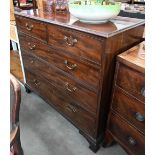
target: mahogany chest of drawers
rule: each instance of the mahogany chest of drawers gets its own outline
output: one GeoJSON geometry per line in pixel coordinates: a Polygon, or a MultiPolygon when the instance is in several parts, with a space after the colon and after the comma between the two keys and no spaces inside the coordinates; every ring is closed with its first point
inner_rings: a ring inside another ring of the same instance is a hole
{"type": "Polygon", "coordinates": [[[116,69],[115,76],[114,85],[111,104],[111,108],[109,116],[108,125],[106,133],[107,138],[111,136],[115,140],[123,146],[126,151],[130,154],[135,155],[141,155],[145,154],[145,98],[145,75],[144,60],[140,58],[139,58],[137,53],[140,46],[136,46],[118,56],[116,69]]]}
{"type": "MultiPolygon", "coordinates": [[[[95,153],[98,149],[100,144],[103,139],[103,130],[104,132],[107,118],[107,114],[109,106],[109,100],[115,64],[115,56],[130,47],[141,42],[144,28],[144,21],[125,19],[125,24],[134,25],[131,27],[124,25],[126,29],[119,30],[111,23],[95,26],[86,24],[82,25],[76,21],[76,25],[69,23],[75,19],[69,15],[58,15],[50,14],[44,10],[37,12],[32,10],[28,11],[15,12],[15,14],[18,32],[22,58],[24,66],[26,81],[25,86],[39,95],[57,110],[80,130],[80,133],[83,134],[90,144],[90,147],[95,153]],[[107,26],[111,29],[111,33],[107,31],[107,26]]],[[[124,21],[120,16],[120,20],[124,21]]]]}

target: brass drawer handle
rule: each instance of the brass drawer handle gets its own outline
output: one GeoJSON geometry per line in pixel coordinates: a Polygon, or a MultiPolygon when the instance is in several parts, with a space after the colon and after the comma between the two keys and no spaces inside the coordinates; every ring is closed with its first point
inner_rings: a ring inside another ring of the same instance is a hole
{"type": "Polygon", "coordinates": [[[76,111],[77,113],[77,109],[73,106],[69,104],[66,106],[66,110],[68,110],[75,113],[76,111]]]}
{"type": "Polygon", "coordinates": [[[69,70],[72,70],[76,68],[78,66],[76,64],[72,64],[72,66],[70,63],[70,67],[68,61],[66,60],[65,59],[64,63],[69,70]]]}
{"type": "Polygon", "coordinates": [[[40,84],[40,82],[38,80],[34,79],[33,81],[36,86],[39,86],[40,84]]]}
{"type": "Polygon", "coordinates": [[[30,63],[33,64],[34,62],[34,60],[31,60],[30,63]]]}
{"type": "Polygon", "coordinates": [[[137,143],[135,139],[131,137],[128,137],[128,143],[133,146],[135,146],[137,143]]]}
{"type": "Polygon", "coordinates": [[[141,122],[143,122],[145,120],[145,116],[142,114],[138,112],[135,114],[136,121],[137,120],[141,122]]]}
{"type": "Polygon", "coordinates": [[[65,109],[68,111],[72,112],[72,109],[70,107],[66,106],[65,109]]]}
{"type": "Polygon", "coordinates": [[[30,31],[32,30],[34,26],[33,25],[29,25],[27,22],[26,25],[25,25],[27,30],[30,31]]]}
{"type": "Polygon", "coordinates": [[[69,87],[69,83],[67,81],[65,84],[66,91],[67,90],[70,92],[74,92],[77,88],[76,87],[70,88],[69,87]]]}
{"type": "Polygon", "coordinates": [[[75,43],[77,43],[77,39],[74,39],[71,35],[70,37],[64,36],[64,40],[66,44],[70,46],[74,46],[75,43]]]}
{"type": "Polygon", "coordinates": [[[141,95],[145,97],[145,89],[144,86],[141,90],[141,95]]]}
{"type": "Polygon", "coordinates": [[[36,45],[31,45],[30,41],[28,44],[30,50],[34,50],[36,47],[36,45]]]}

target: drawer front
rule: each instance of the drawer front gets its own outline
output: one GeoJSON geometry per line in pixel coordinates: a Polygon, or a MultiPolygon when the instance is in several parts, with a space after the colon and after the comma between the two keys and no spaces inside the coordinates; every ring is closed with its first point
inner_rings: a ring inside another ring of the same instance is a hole
{"type": "Polygon", "coordinates": [[[130,154],[139,155],[144,155],[145,153],[145,139],[144,135],[140,134],[137,130],[128,124],[122,119],[118,116],[112,112],[111,111],[110,120],[108,126],[109,131],[112,133],[112,134],[117,140],[130,154]]]}
{"type": "Polygon", "coordinates": [[[89,113],[79,106],[74,103],[74,101],[71,101],[68,97],[63,95],[57,88],[52,85],[47,81],[39,76],[32,73],[27,70],[25,70],[26,75],[27,83],[31,88],[33,90],[36,92],[47,101],[55,106],[55,108],[62,112],[68,118],[79,128],[83,131],[93,136],[95,132],[95,118],[89,113]]]}
{"type": "Polygon", "coordinates": [[[54,68],[49,66],[45,63],[41,61],[40,61],[29,54],[25,54],[27,53],[25,51],[23,54],[23,59],[25,68],[26,68],[45,78],[58,88],[66,95],[70,97],[77,102],[83,107],[94,113],[96,113],[97,107],[97,94],[89,90],[72,80],[68,77],[66,76],[60,71],[54,68]]]}
{"type": "Polygon", "coordinates": [[[122,64],[119,64],[118,66],[118,70],[116,84],[140,100],[144,102],[145,98],[145,83],[144,74],[141,74],[141,73],[129,68],[129,67],[126,66],[122,64]]]}
{"type": "Polygon", "coordinates": [[[18,31],[21,31],[26,34],[37,38],[42,40],[45,41],[47,40],[46,31],[46,25],[44,23],[37,21],[29,19],[22,17],[16,16],[16,22],[18,31]]]}
{"type": "Polygon", "coordinates": [[[88,86],[94,88],[92,89],[97,89],[99,85],[100,71],[98,68],[80,61],[69,56],[64,54],[64,53],[53,49],[45,44],[42,43],[42,42],[30,37],[26,36],[22,33],[19,34],[21,48],[28,52],[33,54],[38,57],[59,68],[70,75],[79,80],[87,84],[88,86]]]}
{"type": "Polygon", "coordinates": [[[48,43],[55,47],[60,49],[65,50],[65,52],[84,58],[87,60],[94,62],[98,64],[101,64],[101,54],[103,51],[103,41],[101,41],[97,38],[91,36],[84,33],[78,32],[74,30],[70,30],[66,28],[61,28],[60,26],[48,25],[48,43]]]}
{"type": "Polygon", "coordinates": [[[145,105],[143,103],[128,95],[118,87],[115,87],[114,93],[112,101],[112,109],[116,111],[122,116],[126,119],[137,128],[144,133],[145,133],[145,105]]]}

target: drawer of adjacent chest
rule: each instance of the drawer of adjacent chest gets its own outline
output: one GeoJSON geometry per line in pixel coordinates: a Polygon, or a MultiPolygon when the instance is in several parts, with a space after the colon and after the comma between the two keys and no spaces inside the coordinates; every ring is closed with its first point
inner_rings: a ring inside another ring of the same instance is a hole
{"type": "Polygon", "coordinates": [[[71,100],[67,98],[69,97],[63,95],[57,88],[52,85],[47,81],[39,76],[34,74],[31,72],[27,70],[25,70],[26,77],[27,83],[30,87],[30,88],[36,92],[44,99],[49,103],[55,106],[56,110],[57,109],[66,116],[79,128],[83,131],[93,136],[95,132],[95,119],[90,113],[86,111],[82,108],[74,103],[75,102],[71,100]]]}
{"type": "Polygon", "coordinates": [[[54,85],[66,95],[68,96],[77,102],[83,107],[94,113],[96,113],[97,109],[97,94],[78,83],[68,77],[61,71],[53,67],[47,65],[47,63],[41,61],[36,58],[35,58],[29,54],[26,54],[26,52],[23,52],[23,57],[24,67],[32,71],[46,79],[54,85]]]}
{"type": "Polygon", "coordinates": [[[75,55],[85,59],[85,60],[89,60],[94,62],[98,64],[101,64],[101,54],[103,51],[103,41],[99,40],[96,36],[96,38],[84,33],[78,32],[74,30],[69,29],[60,27],[61,26],[48,25],[48,43],[57,48],[61,49],[70,54],[74,54],[75,55]]]}
{"type": "Polygon", "coordinates": [[[145,98],[145,83],[144,74],[141,73],[136,71],[137,70],[134,70],[120,63],[118,63],[117,68],[117,75],[116,84],[123,89],[137,98],[144,102],[145,98]]]}
{"type": "Polygon", "coordinates": [[[144,103],[141,102],[137,100],[131,96],[125,93],[123,90],[116,86],[114,90],[114,92],[112,100],[112,109],[119,113],[119,114],[136,127],[136,128],[144,133],[145,133],[145,107],[144,103]]]}
{"type": "Polygon", "coordinates": [[[144,135],[139,132],[134,128],[131,126],[121,118],[112,112],[111,112],[109,124],[108,125],[108,129],[111,133],[119,142],[130,154],[139,155],[144,155],[145,153],[145,139],[144,135]]]}
{"type": "Polygon", "coordinates": [[[34,20],[26,18],[19,16],[16,15],[16,22],[18,31],[21,31],[26,34],[37,38],[42,40],[45,41],[47,40],[46,33],[46,25],[44,23],[34,20]]]}
{"type": "Polygon", "coordinates": [[[85,63],[68,55],[66,55],[62,52],[60,52],[57,50],[53,49],[45,44],[38,40],[27,36],[22,33],[19,33],[20,43],[21,48],[29,53],[30,53],[44,60],[50,64],[51,64],[59,68],[65,72],[72,76],[74,76],[74,78],[80,80],[85,83],[89,86],[93,88],[98,89],[99,83],[100,73],[100,69],[96,66],[94,66],[90,64],[85,63]]]}

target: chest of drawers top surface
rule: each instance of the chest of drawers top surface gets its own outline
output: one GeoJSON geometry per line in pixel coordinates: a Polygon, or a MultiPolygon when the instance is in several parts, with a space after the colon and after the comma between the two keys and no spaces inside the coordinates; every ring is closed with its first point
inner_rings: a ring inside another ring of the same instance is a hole
{"type": "Polygon", "coordinates": [[[128,66],[142,73],[145,73],[145,59],[140,58],[139,53],[138,55],[139,50],[143,50],[141,48],[145,43],[143,42],[139,44],[138,45],[133,47],[125,52],[117,56],[118,61],[123,63],[128,66]]]}
{"type": "Polygon", "coordinates": [[[90,25],[92,24],[81,23],[79,20],[68,13],[64,14],[57,14],[52,12],[51,10],[47,9],[48,4],[46,4],[46,2],[42,0],[39,1],[43,1],[44,5],[40,8],[35,10],[15,10],[15,15],[19,15],[25,17],[27,17],[48,23],[50,23],[77,30],[88,33],[107,38],[113,36],[122,32],[133,28],[144,24],[144,20],[142,19],[136,19],[132,18],[124,17],[117,16],[116,18],[110,20],[108,23],[100,24],[95,25],[95,24],[90,25]]]}

